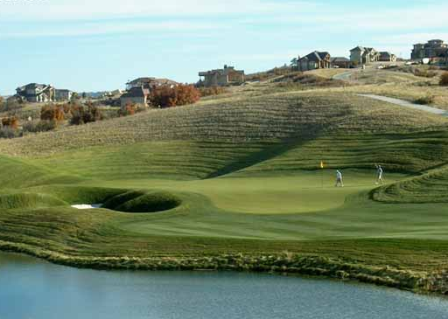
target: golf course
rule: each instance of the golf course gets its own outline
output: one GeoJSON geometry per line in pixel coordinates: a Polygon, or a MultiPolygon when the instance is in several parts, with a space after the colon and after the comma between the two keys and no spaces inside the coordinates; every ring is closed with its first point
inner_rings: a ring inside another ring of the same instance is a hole
{"type": "MultiPolygon", "coordinates": [[[[274,81],[235,88],[225,94],[204,98],[196,104],[182,107],[152,110],[134,115],[0,141],[0,249],[25,253],[64,265],[105,269],[180,270],[229,270],[295,273],[356,280],[422,292],[446,293],[448,289],[448,118],[421,110],[408,108],[360,95],[372,93],[412,100],[423,80],[413,75],[383,70],[370,78],[393,78],[375,91],[376,83],[352,83],[329,79],[330,87],[282,85],[274,81]],[[384,182],[377,185],[376,164],[384,167],[384,182]],[[345,187],[335,187],[336,170],[341,170],[345,187]],[[102,208],[79,210],[72,206],[94,204],[102,208]],[[409,95],[401,89],[407,85],[409,95]],[[400,93],[387,94],[395,89],[400,93]]],[[[434,107],[445,108],[443,95],[434,107]]]]}

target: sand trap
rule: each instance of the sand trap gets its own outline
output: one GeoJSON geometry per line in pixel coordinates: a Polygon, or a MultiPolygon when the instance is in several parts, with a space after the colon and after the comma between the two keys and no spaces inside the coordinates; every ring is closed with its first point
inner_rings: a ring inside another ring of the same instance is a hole
{"type": "Polygon", "coordinates": [[[102,204],[82,204],[78,205],[72,205],[71,207],[82,210],[91,209],[97,209],[102,207],[102,204]]]}

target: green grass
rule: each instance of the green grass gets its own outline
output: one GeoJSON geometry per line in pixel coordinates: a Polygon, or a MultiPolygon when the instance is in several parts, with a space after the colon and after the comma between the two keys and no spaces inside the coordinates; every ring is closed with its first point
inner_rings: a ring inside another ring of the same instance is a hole
{"type": "Polygon", "coordinates": [[[447,119],[338,91],[308,91],[272,93],[273,87],[266,91],[261,87],[203,101],[196,105],[147,113],[0,142],[0,247],[19,250],[62,263],[96,266],[109,264],[119,269],[126,258],[137,258],[123,263],[148,269],[160,267],[146,263],[148,258],[158,258],[162,266],[170,258],[216,258],[228,254],[245,254],[257,259],[267,255],[279,256],[286,252],[300,256],[329,258],[342,269],[350,263],[360,275],[362,267],[380,267],[392,267],[397,271],[422,272],[429,276],[431,272],[443,270],[448,260],[448,222],[444,194],[448,186],[447,162],[448,148],[447,119]],[[375,163],[381,163],[386,169],[385,185],[375,185],[375,163]],[[334,188],[335,169],[342,169],[346,188],[334,188]],[[70,204],[106,204],[102,209],[79,211],[70,204]],[[320,160],[325,162],[326,169],[319,170],[320,160]]]}

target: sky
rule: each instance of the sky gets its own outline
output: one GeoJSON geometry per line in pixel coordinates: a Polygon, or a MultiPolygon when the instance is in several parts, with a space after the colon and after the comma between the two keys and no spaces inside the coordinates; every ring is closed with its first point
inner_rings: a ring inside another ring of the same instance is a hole
{"type": "Polygon", "coordinates": [[[123,89],[127,81],[138,77],[147,76],[168,78],[181,82],[197,82],[199,71],[222,68],[224,64],[232,65],[249,73],[266,70],[289,63],[292,58],[305,55],[315,50],[329,51],[332,56],[349,56],[349,50],[358,45],[372,47],[382,51],[391,51],[401,57],[408,58],[413,44],[437,38],[448,41],[448,1],[414,0],[380,0],[364,2],[357,0],[143,0],[0,0],[0,94],[5,95],[13,94],[18,86],[33,82],[51,84],[57,88],[83,92],[123,89]]]}

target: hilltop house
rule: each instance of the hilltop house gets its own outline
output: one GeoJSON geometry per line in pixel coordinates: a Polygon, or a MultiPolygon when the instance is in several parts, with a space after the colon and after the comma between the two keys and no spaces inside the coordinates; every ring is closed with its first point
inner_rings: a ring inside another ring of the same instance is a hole
{"type": "Polygon", "coordinates": [[[307,71],[316,69],[329,68],[331,67],[331,55],[327,52],[323,52],[315,51],[301,58],[299,56],[298,63],[298,67],[299,71],[307,71]]]}
{"type": "Polygon", "coordinates": [[[148,99],[150,92],[150,90],[141,86],[139,87],[133,87],[120,97],[121,108],[122,107],[123,108],[130,104],[135,105],[139,105],[148,106],[148,99]]]}
{"type": "Polygon", "coordinates": [[[379,61],[380,57],[380,53],[373,48],[368,48],[360,46],[358,46],[351,50],[350,51],[350,58],[351,62],[355,65],[361,65],[368,64],[372,62],[376,62],[379,61]]]}
{"type": "Polygon", "coordinates": [[[199,84],[207,87],[224,86],[241,84],[245,82],[245,74],[243,70],[235,70],[235,67],[225,65],[223,69],[218,69],[199,73],[200,78],[199,84]]]}
{"type": "Polygon", "coordinates": [[[341,68],[350,68],[351,66],[351,62],[348,58],[342,57],[333,57],[335,58],[331,58],[331,65],[332,67],[341,68]]]}
{"type": "Polygon", "coordinates": [[[396,62],[397,60],[397,59],[396,55],[389,52],[383,51],[384,52],[380,52],[380,54],[379,61],[384,62],[396,62]]]}
{"type": "Polygon", "coordinates": [[[431,59],[435,58],[439,58],[448,55],[448,44],[445,44],[443,40],[435,39],[437,40],[429,40],[426,44],[418,43],[420,44],[415,44],[411,54],[411,60],[421,60],[427,58],[431,59]]]}
{"type": "Polygon", "coordinates": [[[38,102],[51,102],[55,101],[55,89],[50,85],[40,84],[34,83],[30,83],[30,84],[17,88],[15,97],[24,101],[35,103],[38,102]]]}

